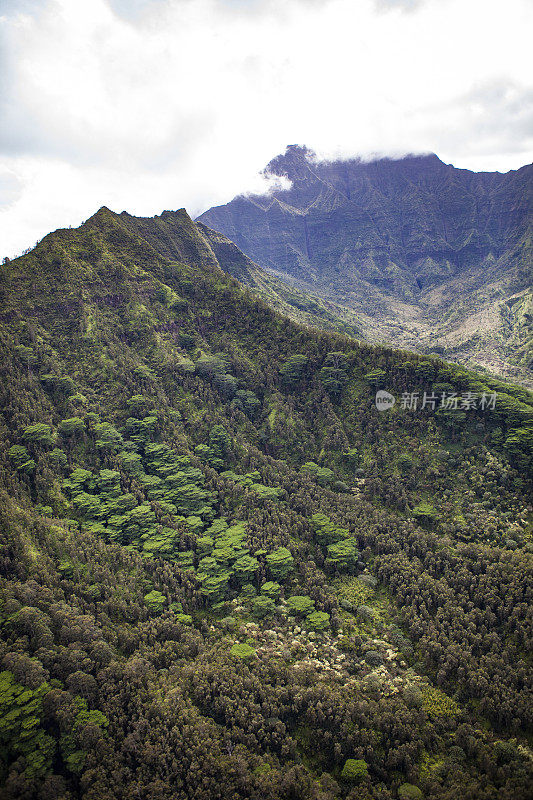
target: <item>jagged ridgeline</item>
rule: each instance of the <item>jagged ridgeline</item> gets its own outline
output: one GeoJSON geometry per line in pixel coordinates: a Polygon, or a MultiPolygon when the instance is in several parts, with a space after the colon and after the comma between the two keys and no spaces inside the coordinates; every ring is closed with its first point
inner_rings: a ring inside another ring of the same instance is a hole
{"type": "Polygon", "coordinates": [[[507,173],[474,172],[445,164],[434,154],[372,160],[350,159],[320,161],[310,149],[293,144],[266,166],[266,174],[285,178],[263,195],[238,196],[225,205],[208,209],[198,220],[231,238],[254,262],[302,293],[310,292],[336,316],[348,323],[353,322],[363,338],[440,355],[478,370],[489,371],[533,389],[532,284],[533,243],[531,209],[533,164],[507,173]]]}
{"type": "Polygon", "coordinates": [[[346,336],[304,328],[266,305],[281,306],[271,292],[259,300],[227,273],[254,269],[235,247],[178,211],[143,220],[103,209],[78,229],[51,233],[29,254],[0,266],[1,474],[0,796],[7,798],[195,798],[295,798],[321,800],[340,798],[527,798],[530,793],[531,672],[530,645],[533,399],[530,393],[428,357],[360,344],[346,336]],[[398,397],[394,407],[379,413],[373,399],[380,388],[398,397]],[[424,392],[437,401],[420,406],[424,392]],[[459,398],[442,408],[439,397],[459,398]]]}

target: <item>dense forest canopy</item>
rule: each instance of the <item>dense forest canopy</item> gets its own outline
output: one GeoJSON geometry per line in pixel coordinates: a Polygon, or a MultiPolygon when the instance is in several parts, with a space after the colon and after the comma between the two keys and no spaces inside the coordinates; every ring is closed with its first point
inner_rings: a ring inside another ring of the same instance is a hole
{"type": "Polygon", "coordinates": [[[532,520],[533,396],[529,392],[431,357],[362,344],[343,335],[306,328],[277,313],[223,271],[200,230],[184,213],[175,217],[173,250],[159,220],[138,220],[102,209],[78,229],[51,233],[27,255],[0,266],[0,471],[0,625],[0,798],[109,800],[347,799],[526,800],[532,790],[532,520]],[[381,413],[373,401],[378,390],[395,396],[394,406],[381,413]]]}

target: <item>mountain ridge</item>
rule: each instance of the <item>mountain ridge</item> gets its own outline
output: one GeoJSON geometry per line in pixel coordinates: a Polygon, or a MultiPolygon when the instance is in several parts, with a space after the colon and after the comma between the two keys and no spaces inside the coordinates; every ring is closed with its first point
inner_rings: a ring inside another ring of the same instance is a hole
{"type": "Polygon", "coordinates": [[[272,190],[268,195],[239,197],[227,204],[205,211],[198,219],[226,235],[255,262],[293,286],[355,310],[365,338],[428,351],[445,352],[449,358],[486,369],[533,386],[531,320],[526,310],[509,337],[506,304],[519,292],[526,307],[531,304],[532,262],[532,165],[505,173],[476,173],[446,165],[435,154],[373,161],[349,160],[321,162],[314,160],[309,149],[292,145],[265,168],[266,175],[285,176],[291,183],[289,188],[272,190]],[[522,330],[518,352],[514,346],[517,328],[522,330]],[[488,327],[478,321],[486,316],[494,320],[488,327]]]}
{"type": "Polygon", "coordinates": [[[79,228],[51,232],[28,254],[0,265],[0,791],[3,800],[226,800],[332,800],[417,798],[453,800],[459,796],[528,800],[533,778],[527,738],[531,730],[529,597],[532,583],[531,467],[533,455],[533,394],[430,356],[380,347],[299,324],[277,312],[220,267],[219,260],[246,271],[250,261],[220,234],[211,234],[181,211],[150,220],[101,209],[79,228]],[[385,413],[375,406],[379,388],[398,398],[385,413]]]}

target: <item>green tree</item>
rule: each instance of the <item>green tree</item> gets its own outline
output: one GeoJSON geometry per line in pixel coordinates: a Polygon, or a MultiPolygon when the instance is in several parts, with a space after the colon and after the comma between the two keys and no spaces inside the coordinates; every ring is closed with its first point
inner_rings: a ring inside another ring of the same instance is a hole
{"type": "Polygon", "coordinates": [[[332,398],[338,398],[342,391],[348,380],[348,375],[347,371],[348,363],[348,359],[344,353],[336,352],[332,352],[327,355],[323,365],[319,373],[319,379],[327,392],[332,398]]]}
{"type": "Polygon", "coordinates": [[[148,609],[153,613],[157,615],[162,612],[166,604],[166,597],[160,592],[156,590],[152,590],[152,591],[144,595],[144,602],[148,609]]]}
{"type": "Polygon", "coordinates": [[[276,606],[274,601],[272,598],[265,596],[260,596],[253,599],[252,604],[252,614],[259,619],[273,615],[276,611],[276,606]]]}
{"type": "Polygon", "coordinates": [[[302,616],[306,616],[315,610],[315,603],[309,596],[301,595],[295,595],[287,598],[287,604],[289,613],[302,616]]]}
{"type": "Polygon", "coordinates": [[[49,458],[52,463],[59,468],[63,470],[67,468],[68,464],[68,459],[66,453],[62,449],[58,448],[54,448],[49,454],[49,458]]]}
{"type": "Polygon", "coordinates": [[[216,425],[211,430],[209,434],[209,445],[214,456],[222,461],[225,461],[229,453],[231,446],[231,441],[225,428],[220,425],[216,425]]]}
{"type": "Polygon", "coordinates": [[[113,452],[120,450],[123,445],[123,440],[121,434],[117,431],[115,427],[108,423],[106,422],[95,425],[96,443],[97,447],[103,450],[113,452]]]}
{"type": "Polygon", "coordinates": [[[356,570],[359,554],[356,537],[351,537],[327,546],[327,552],[326,565],[341,571],[352,573],[356,570]]]}
{"type": "Polygon", "coordinates": [[[65,438],[69,438],[79,436],[83,434],[85,430],[85,426],[83,420],[78,417],[71,417],[61,421],[58,427],[58,433],[65,438]]]}
{"type": "Polygon", "coordinates": [[[368,767],[366,762],[361,759],[347,759],[343,767],[341,774],[342,779],[348,782],[359,783],[368,776],[368,767]]]}
{"type": "Polygon", "coordinates": [[[275,601],[279,599],[281,591],[281,587],[279,583],[271,581],[268,581],[261,585],[260,589],[260,593],[265,596],[270,598],[275,601]]]}
{"type": "Polygon", "coordinates": [[[41,726],[43,715],[43,700],[50,690],[49,684],[43,683],[34,691],[16,682],[12,673],[4,670],[0,675],[0,747],[2,751],[2,761],[9,763],[20,756],[24,757],[26,775],[31,778],[43,777],[51,768],[56,746],[54,739],[46,733],[41,726]]]}
{"type": "Polygon", "coordinates": [[[288,549],[284,547],[280,547],[266,556],[266,561],[272,576],[276,579],[283,580],[292,570],[294,566],[294,559],[288,549]]]}
{"type": "Polygon", "coordinates": [[[256,558],[248,554],[242,556],[233,563],[233,575],[240,584],[244,584],[250,582],[253,578],[259,567],[259,563],[256,558]]]}
{"type": "Polygon", "coordinates": [[[426,501],[423,501],[413,508],[412,513],[416,520],[423,525],[428,525],[435,522],[438,518],[438,514],[434,506],[426,501]]]}
{"type": "Polygon", "coordinates": [[[102,504],[99,498],[96,496],[82,491],[73,498],[73,503],[79,514],[83,517],[90,519],[98,519],[102,514],[102,504]]]}
{"type": "Polygon", "coordinates": [[[423,800],[423,794],[421,790],[416,785],[405,783],[400,786],[398,790],[398,794],[399,800],[423,800]]]}
{"type": "Polygon", "coordinates": [[[214,378],[217,375],[221,375],[226,373],[228,366],[226,360],[218,356],[210,354],[202,354],[196,362],[196,372],[203,377],[210,379],[214,378]]]}
{"type": "Polygon", "coordinates": [[[328,613],[320,611],[312,611],[307,617],[305,621],[306,626],[313,630],[318,631],[326,630],[330,625],[330,616],[328,613]]]}
{"type": "Polygon", "coordinates": [[[386,373],[382,370],[378,368],[372,370],[364,375],[364,379],[373,385],[376,389],[383,385],[386,378],[386,373]]]}
{"type": "Polygon", "coordinates": [[[35,460],[33,460],[25,447],[20,445],[13,445],[8,452],[9,457],[18,471],[29,474],[35,470],[36,466],[35,460]]]}
{"type": "Polygon", "coordinates": [[[295,354],[282,364],[279,371],[282,382],[287,388],[295,388],[303,378],[307,369],[309,361],[308,357],[302,354],[295,354]]]}
{"type": "Polygon", "coordinates": [[[255,653],[255,649],[246,643],[235,643],[230,650],[230,654],[235,657],[243,660],[247,660],[251,658],[255,653]]]}
{"type": "Polygon", "coordinates": [[[52,430],[49,425],[42,423],[37,423],[26,428],[23,433],[23,438],[26,443],[34,446],[47,447],[52,446],[53,442],[52,430]]]}
{"type": "Polygon", "coordinates": [[[348,529],[337,526],[326,514],[318,513],[311,516],[311,525],[315,533],[315,536],[319,544],[324,547],[341,541],[349,538],[350,535],[348,529]]]}

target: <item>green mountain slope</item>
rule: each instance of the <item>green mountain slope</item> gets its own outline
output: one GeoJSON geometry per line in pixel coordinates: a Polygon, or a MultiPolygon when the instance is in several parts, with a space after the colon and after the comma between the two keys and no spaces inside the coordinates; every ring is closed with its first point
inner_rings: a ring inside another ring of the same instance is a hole
{"type": "Polygon", "coordinates": [[[1,317],[0,518],[1,798],[193,798],[199,800],[242,798],[334,800],[338,798],[527,798],[531,789],[530,625],[532,526],[530,498],[533,404],[531,393],[428,357],[362,344],[339,334],[310,330],[275,312],[220,268],[222,244],[180,212],[170,225],[101,210],[78,229],[51,233],[30,253],[0,267],[1,317]],[[373,402],[378,388],[396,395],[395,407],[380,413],[373,402]],[[426,408],[407,408],[426,391],[426,408]]]}
{"type": "Polygon", "coordinates": [[[532,165],[507,173],[475,173],[444,164],[434,155],[379,160],[367,163],[358,160],[318,162],[308,149],[292,145],[265,168],[268,174],[287,177],[292,185],[263,196],[238,197],[229,203],[206,211],[199,220],[227,236],[259,265],[285,280],[289,285],[355,311],[362,334],[370,341],[386,341],[423,352],[445,353],[448,358],[502,375],[532,388],[533,338],[530,315],[509,318],[508,302],[529,303],[532,280],[531,224],[532,216],[532,165]]]}
{"type": "Polygon", "coordinates": [[[193,223],[184,209],[175,212],[167,211],[155,218],[133,218],[124,211],[121,215],[121,221],[134,231],[139,231],[145,240],[151,243],[156,250],[167,257],[192,263],[216,265],[251,289],[254,294],[262,298],[275,310],[302,324],[343,333],[353,336],[359,335],[356,314],[351,310],[290,287],[285,282],[261,269],[230,240],[200,223],[193,223]]]}

